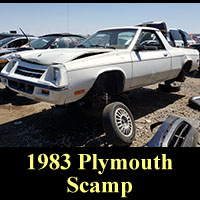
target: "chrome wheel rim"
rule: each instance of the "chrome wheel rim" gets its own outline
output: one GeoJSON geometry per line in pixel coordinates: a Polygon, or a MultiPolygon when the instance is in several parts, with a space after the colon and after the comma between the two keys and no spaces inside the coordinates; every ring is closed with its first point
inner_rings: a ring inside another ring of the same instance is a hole
{"type": "Polygon", "coordinates": [[[118,129],[123,136],[128,137],[132,134],[133,130],[133,124],[130,116],[126,110],[122,108],[118,108],[117,110],[116,108],[115,115],[115,122],[118,129]]]}

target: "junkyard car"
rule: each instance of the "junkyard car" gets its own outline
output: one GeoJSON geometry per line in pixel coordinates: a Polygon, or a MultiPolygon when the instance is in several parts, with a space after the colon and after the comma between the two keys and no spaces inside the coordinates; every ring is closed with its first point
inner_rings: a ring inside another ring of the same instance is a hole
{"type": "MultiPolygon", "coordinates": [[[[5,38],[1,40],[0,41],[0,49],[5,48],[12,48],[19,47],[28,43],[29,42],[27,38],[28,37],[7,37],[9,38],[5,38]]],[[[30,39],[29,37],[30,41],[38,38],[34,37],[30,37],[30,39]]]]}
{"type": "MultiPolygon", "coordinates": [[[[37,39],[37,37],[30,37],[28,38],[24,36],[22,37],[16,37],[12,36],[14,37],[7,37],[1,40],[0,41],[0,56],[7,54],[9,54],[14,51],[16,50],[14,49],[20,49],[20,47],[26,44],[31,41],[33,42],[33,41],[37,39]]],[[[0,58],[0,72],[2,68],[7,64],[8,60],[4,58],[0,58]]]]}
{"type": "Polygon", "coordinates": [[[83,99],[83,97],[96,101],[97,97],[106,95],[109,97],[116,97],[123,93],[134,89],[140,87],[168,80],[179,80],[181,74],[185,71],[192,71],[199,67],[199,52],[193,49],[173,48],[168,42],[162,33],[158,29],[147,27],[142,27],[136,26],[130,27],[110,28],[101,30],[84,41],[78,48],[68,49],[54,49],[29,51],[18,53],[3,69],[0,74],[2,83],[10,89],[20,93],[27,97],[35,100],[48,102],[60,105],[67,104],[83,99]]]}
{"type": "Polygon", "coordinates": [[[195,40],[193,40],[187,32],[180,29],[172,28],[171,27],[168,31],[166,23],[162,21],[149,21],[138,25],[141,26],[145,26],[149,27],[158,28],[163,34],[167,39],[170,44],[171,45],[175,47],[187,47],[193,44],[195,44],[195,40]]]}
{"type": "Polygon", "coordinates": [[[174,43],[174,46],[179,47],[188,47],[190,45],[195,44],[195,41],[191,38],[187,32],[180,29],[173,29],[175,28],[171,29],[173,28],[169,29],[169,34],[170,34],[172,39],[174,43]]]}
{"type": "Polygon", "coordinates": [[[45,49],[52,48],[50,49],[57,48],[73,48],[78,45],[86,39],[86,37],[81,35],[68,33],[56,33],[54,34],[47,34],[42,36],[37,40],[30,43],[29,42],[29,47],[31,47],[33,49],[45,49]]]}
{"type": "MultiPolygon", "coordinates": [[[[84,36],[75,34],[65,33],[58,33],[54,34],[50,34],[44,35],[35,40],[32,40],[32,42],[29,38],[29,44],[26,37],[25,39],[26,41],[27,42],[22,44],[24,45],[13,46],[11,46],[16,48],[8,48],[0,49],[0,71],[7,63],[9,59],[11,53],[28,50],[39,49],[58,48],[73,48],[78,45],[86,39],[84,36]]],[[[9,38],[8,38],[4,40],[9,40],[9,38]]],[[[0,39],[0,43],[1,45],[1,41],[0,39]]]]}

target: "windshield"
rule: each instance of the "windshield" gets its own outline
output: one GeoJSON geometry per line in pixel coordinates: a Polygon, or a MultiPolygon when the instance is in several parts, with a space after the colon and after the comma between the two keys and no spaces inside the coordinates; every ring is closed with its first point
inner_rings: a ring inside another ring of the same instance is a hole
{"type": "Polygon", "coordinates": [[[84,48],[106,48],[121,49],[125,49],[129,46],[135,35],[137,30],[135,29],[116,29],[112,30],[108,30],[100,31],[90,37],[80,45],[77,47],[84,48]]]}
{"type": "Polygon", "coordinates": [[[7,37],[9,38],[5,38],[1,40],[0,41],[0,47],[4,46],[6,44],[15,38],[11,37],[7,37]]]}
{"type": "Polygon", "coordinates": [[[35,49],[46,49],[50,47],[51,45],[51,48],[73,48],[81,43],[84,39],[84,38],[77,36],[65,36],[61,37],[53,36],[48,36],[46,37],[42,37],[36,40],[30,42],[29,46],[35,49]]]}
{"type": "Polygon", "coordinates": [[[73,48],[77,46],[82,42],[84,41],[84,38],[76,36],[65,36],[60,38],[59,39],[58,37],[54,43],[54,48],[73,48]]]}
{"type": "Polygon", "coordinates": [[[34,48],[35,49],[46,49],[55,41],[56,37],[52,36],[48,36],[50,37],[42,37],[36,40],[32,41],[29,43],[30,47],[34,48]]]}
{"type": "Polygon", "coordinates": [[[187,40],[193,40],[189,35],[187,32],[183,31],[184,34],[187,40]]]}

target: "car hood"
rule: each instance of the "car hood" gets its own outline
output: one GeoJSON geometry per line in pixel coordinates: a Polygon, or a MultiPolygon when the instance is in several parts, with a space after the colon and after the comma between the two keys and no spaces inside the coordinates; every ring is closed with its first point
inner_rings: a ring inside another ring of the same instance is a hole
{"type": "Polygon", "coordinates": [[[79,58],[86,57],[99,54],[109,52],[114,50],[112,49],[95,49],[76,48],[72,49],[60,49],[40,50],[34,50],[25,52],[17,53],[17,56],[20,56],[21,60],[24,60],[30,62],[46,65],[49,65],[61,63],[65,63],[79,58]]]}
{"type": "Polygon", "coordinates": [[[11,48],[9,49],[5,48],[1,48],[0,50],[0,54],[5,54],[15,51],[11,48]]]}

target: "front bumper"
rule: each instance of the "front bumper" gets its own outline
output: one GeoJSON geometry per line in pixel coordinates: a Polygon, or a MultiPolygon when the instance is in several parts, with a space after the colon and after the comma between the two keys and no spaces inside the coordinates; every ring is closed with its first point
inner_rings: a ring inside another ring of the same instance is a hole
{"type": "Polygon", "coordinates": [[[0,73],[1,80],[3,84],[12,90],[18,93],[20,93],[28,98],[33,99],[37,101],[43,101],[55,104],[60,105],[64,104],[66,101],[66,97],[69,96],[70,96],[70,92],[68,86],[56,87],[49,85],[48,85],[41,83],[24,80],[17,78],[11,77],[11,76],[0,73]]]}

